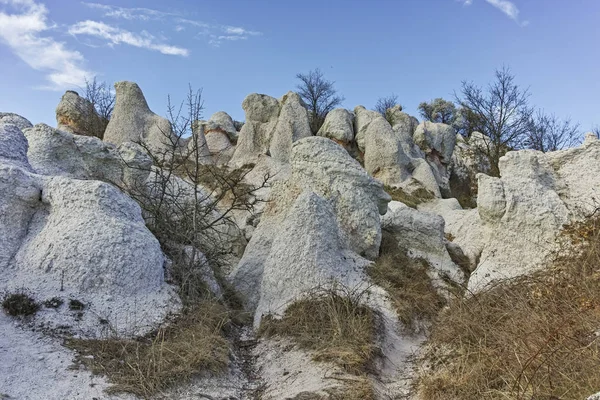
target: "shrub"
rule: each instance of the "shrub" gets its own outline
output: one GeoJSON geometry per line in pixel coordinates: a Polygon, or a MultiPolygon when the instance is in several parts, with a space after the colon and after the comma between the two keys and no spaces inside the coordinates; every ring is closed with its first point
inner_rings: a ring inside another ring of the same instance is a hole
{"type": "Polygon", "coordinates": [[[44,302],[44,306],[47,308],[53,308],[55,309],[61,307],[64,302],[63,300],[58,297],[54,297],[45,301],[44,302]]]}
{"type": "Polygon", "coordinates": [[[3,309],[11,316],[29,316],[34,314],[38,311],[40,306],[36,303],[34,299],[24,292],[19,292],[5,295],[2,304],[3,309]]]}
{"type": "Polygon", "coordinates": [[[418,387],[421,398],[434,400],[502,399],[582,399],[598,391],[600,384],[600,342],[597,337],[600,323],[600,220],[596,218],[568,227],[563,233],[573,247],[565,248],[547,269],[531,275],[503,282],[483,292],[454,300],[446,312],[442,313],[432,331],[418,387]]]}

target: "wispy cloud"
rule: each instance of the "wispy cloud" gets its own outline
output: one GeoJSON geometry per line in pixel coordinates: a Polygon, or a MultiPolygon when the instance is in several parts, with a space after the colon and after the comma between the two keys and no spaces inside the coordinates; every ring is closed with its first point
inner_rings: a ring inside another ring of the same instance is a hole
{"type": "Polygon", "coordinates": [[[84,5],[94,9],[101,10],[104,16],[116,18],[121,18],[129,20],[142,20],[144,21],[161,19],[167,17],[177,16],[177,14],[165,12],[147,8],[129,8],[90,2],[83,2],[84,5]]]}
{"type": "Polygon", "coordinates": [[[0,8],[0,41],[4,43],[21,59],[32,68],[45,73],[48,84],[42,87],[46,89],[61,90],[75,86],[82,86],[87,78],[94,75],[84,67],[85,60],[82,54],[77,51],[68,49],[64,43],[57,41],[44,33],[55,27],[48,24],[47,19],[48,10],[44,5],[31,0],[0,0],[0,5],[8,8],[0,8]]]}
{"type": "MultiPolygon", "coordinates": [[[[502,12],[508,17],[513,20],[517,23],[522,26],[527,26],[529,23],[529,21],[521,21],[519,17],[520,11],[514,2],[506,0],[485,0],[486,2],[502,12]]],[[[462,5],[468,6],[472,4],[474,0],[457,0],[464,4],[462,5]]]]}
{"type": "Polygon", "coordinates": [[[155,37],[148,32],[144,31],[139,34],[115,27],[102,22],[87,20],[76,23],[69,28],[68,32],[73,35],[86,35],[104,39],[111,45],[115,45],[124,44],[155,51],[168,55],[189,56],[189,50],[184,48],[166,44],[158,43],[155,37]]]}
{"type": "Polygon", "coordinates": [[[262,32],[247,29],[243,27],[227,25],[208,24],[208,23],[187,18],[182,14],[145,8],[131,8],[88,2],[83,2],[83,4],[93,9],[101,11],[102,15],[106,17],[144,21],[159,20],[173,24],[173,28],[176,32],[187,31],[187,27],[196,28],[195,37],[200,38],[205,38],[210,45],[217,47],[224,41],[233,41],[246,40],[252,36],[261,36],[262,32]]]}

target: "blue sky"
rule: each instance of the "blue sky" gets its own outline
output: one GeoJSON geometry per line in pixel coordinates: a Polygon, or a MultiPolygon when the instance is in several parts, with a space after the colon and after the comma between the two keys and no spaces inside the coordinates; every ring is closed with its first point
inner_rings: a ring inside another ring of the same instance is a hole
{"type": "Polygon", "coordinates": [[[580,122],[582,131],[600,123],[600,0],[311,0],[295,1],[273,0],[145,0],[76,1],[70,0],[0,0],[0,112],[18,112],[35,123],[44,122],[55,125],[54,109],[65,89],[76,89],[88,77],[96,76],[104,81],[133,80],[141,86],[153,111],[164,116],[168,93],[176,100],[182,100],[189,83],[203,90],[207,116],[222,109],[237,119],[243,120],[242,101],[247,94],[257,92],[279,97],[296,86],[295,74],[319,67],[345,98],[343,107],[352,108],[360,104],[372,108],[378,97],[395,93],[406,110],[414,115],[419,102],[437,97],[451,98],[463,79],[483,85],[490,81],[496,68],[509,65],[520,84],[531,89],[533,105],[580,122]]]}

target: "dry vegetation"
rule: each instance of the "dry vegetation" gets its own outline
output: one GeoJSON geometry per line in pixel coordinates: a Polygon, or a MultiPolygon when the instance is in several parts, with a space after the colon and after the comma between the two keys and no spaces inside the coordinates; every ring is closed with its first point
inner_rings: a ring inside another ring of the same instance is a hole
{"type": "Polygon", "coordinates": [[[384,188],[387,193],[392,197],[392,200],[401,202],[410,207],[416,209],[419,204],[426,202],[435,198],[434,194],[428,190],[424,188],[419,188],[410,193],[398,187],[392,187],[386,185],[384,188]]]}
{"type": "Polygon", "coordinates": [[[146,337],[137,339],[102,339],[96,340],[68,339],[65,344],[79,353],[78,360],[94,373],[106,376],[113,385],[108,391],[113,392],[128,392],[147,398],[162,391],[175,384],[189,380],[193,375],[201,372],[220,373],[228,366],[229,352],[229,345],[222,332],[229,320],[227,309],[214,301],[206,300],[189,309],[171,324],[146,337]]]}
{"type": "Polygon", "coordinates": [[[331,362],[341,367],[346,371],[353,374],[360,374],[368,370],[373,359],[379,350],[375,344],[376,324],[376,316],[371,309],[363,305],[363,298],[367,294],[340,287],[333,289],[317,289],[307,295],[305,299],[297,301],[288,307],[281,319],[270,317],[264,317],[258,334],[265,336],[283,336],[291,338],[301,348],[313,351],[315,361],[322,361],[331,362]]]}
{"type": "Polygon", "coordinates": [[[419,258],[415,259],[408,256],[406,252],[398,247],[397,241],[392,234],[383,230],[379,258],[369,268],[367,272],[376,284],[386,289],[400,320],[409,331],[416,332],[423,330],[422,323],[433,319],[445,304],[445,299],[441,296],[433,285],[427,272],[430,267],[426,260],[419,258]]]}
{"type": "Polygon", "coordinates": [[[575,245],[576,251],[568,250],[561,252],[551,268],[527,277],[523,277],[504,283],[465,299],[458,299],[441,315],[432,332],[428,351],[418,387],[420,398],[430,400],[505,399],[583,399],[600,390],[600,284],[600,218],[568,227],[565,231],[565,239],[575,245]]]}
{"type": "Polygon", "coordinates": [[[40,307],[30,295],[23,291],[21,291],[14,293],[5,295],[2,301],[2,307],[8,315],[13,316],[29,316],[34,314],[38,311],[40,307]]]}

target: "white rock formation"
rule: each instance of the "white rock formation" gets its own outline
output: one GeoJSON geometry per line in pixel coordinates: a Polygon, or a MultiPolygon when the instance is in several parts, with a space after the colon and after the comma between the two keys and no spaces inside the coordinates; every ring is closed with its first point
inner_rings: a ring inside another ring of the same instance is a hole
{"type": "Polygon", "coordinates": [[[463,211],[456,201],[449,207],[449,200],[437,201],[435,205],[424,205],[419,208],[437,212],[446,219],[446,231],[455,237],[454,242],[460,245],[468,257],[477,263],[477,267],[471,275],[468,286],[471,291],[481,290],[491,282],[511,278],[530,273],[546,265],[558,248],[557,237],[564,225],[592,214],[596,208],[600,189],[600,141],[589,135],[583,145],[577,148],[549,153],[526,150],[510,152],[500,159],[499,165],[501,178],[494,178],[482,174],[478,175],[479,181],[478,209],[463,211]]]}
{"type": "Polygon", "coordinates": [[[117,147],[98,138],[76,135],[38,123],[35,127],[23,130],[30,147],[27,153],[29,161],[36,172],[43,175],[57,175],[80,179],[91,179],[107,181],[117,185],[130,188],[139,187],[145,180],[149,173],[152,161],[144,149],[140,146],[131,142],[125,142],[117,147]]]}
{"type": "Polygon", "coordinates": [[[24,137],[15,133],[10,126],[0,125],[0,143],[12,142],[10,148],[18,149],[19,156],[12,160],[3,157],[0,163],[0,232],[2,236],[0,243],[0,290],[9,293],[25,289],[39,302],[58,297],[66,302],[70,299],[79,300],[87,306],[80,315],[69,310],[66,304],[59,310],[44,309],[36,314],[34,323],[53,328],[67,324],[73,332],[88,336],[97,336],[102,334],[129,335],[146,333],[163,321],[167,314],[178,309],[178,299],[173,290],[165,283],[163,265],[165,260],[158,242],[146,228],[138,205],[113,186],[103,182],[79,180],[66,177],[37,175],[27,170],[23,156],[24,137]]]}
{"type": "Polygon", "coordinates": [[[487,147],[486,143],[490,145],[490,140],[482,134],[474,131],[468,141],[461,135],[457,133],[456,142],[451,162],[448,167],[449,175],[449,183],[452,196],[457,198],[471,206],[476,203],[477,189],[477,174],[480,173],[490,174],[490,163],[486,156],[487,152],[487,147]]]}
{"type": "Polygon", "coordinates": [[[407,251],[408,255],[414,258],[418,257],[427,260],[433,269],[432,273],[434,282],[439,286],[443,286],[444,278],[448,278],[457,283],[464,283],[464,275],[452,260],[447,250],[444,232],[445,221],[442,217],[433,213],[418,211],[399,202],[393,201],[388,204],[388,212],[382,216],[382,228],[393,235],[401,249],[407,251]]]}
{"type": "Polygon", "coordinates": [[[414,133],[413,140],[425,154],[425,158],[430,166],[442,193],[449,195],[450,193],[448,164],[452,161],[452,156],[456,142],[456,131],[450,126],[445,124],[426,122],[426,121],[418,125],[414,133]]]}
{"type": "Polygon", "coordinates": [[[347,148],[354,139],[354,115],[347,110],[342,108],[337,108],[328,113],[323,124],[316,135],[326,137],[347,148]]]}
{"type": "Polygon", "coordinates": [[[11,124],[15,125],[22,130],[33,126],[31,122],[25,118],[17,114],[13,113],[6,113],[0,112],[0,124],[11,124]]]}
{"type": "Polygon", "coordinates": [[[259,155],[267,154],[280,161],[285,162],[289,161],[292,143],[304,137],[311,136],[307,110],[299,95],[293,92],[289,92],[278,100],[267,95],[251,94],[244,99],[242,106],[245,112],[246,122],[240,131],[237,145],[231,163],[239,166],[249,163],[255,163],[259,155]]]}
{"type": "MultiPolygon", "coordinates": [[[[274,264],[279,257],[285,257],[286,248],[280,240],[278,246],[274,246],[274,240],[290,230],[289,226],[282,230],[282,224],[288,219],[299,221],[290,210],[304,218],[308,217],[305,207],[331,219],[331,212],[335,216],[334,220],[337,224],[339,247],[369,258],[377,257],[381,236],[379,215],[386,212],[390,198],[383,190],[382,185],[367,175],[357,162],[349,156],[344,149],[328,139],[320,137],[311,137],[300,140],[294,144],[290,161],[293,170],[288,180],[274,183],[269,203],[239,265],[232,274],[233,282],[246,298],[250,309],[254,309],[259,302],[261,294],[255,290],[264,278],[263,272],[265,268],[269,271],[276,271],[278,267],[266,265],[269,258],[274,264]],[[296,200],[305,192],[304,201],[296,200]]],[[[301,258],[294,263],[298,266],[313,265],[314,260],[301,258]]],[[[312,232],[310,237],[320,237],[323,232],[312,232]]],[[[318,221],[314,221],[315,227],[324,228],[318,221]]],[[[302,226],[296,226],[293,231],[302,230],[302,226]]],[[[313,257],[308,253],[302,253],[304,257],[313,257]]],[[[268,312],[267,305],[261,312],[268,312]]],[[[329,233],[336,228],[332,224],[329,233]]],[[[339,257],[337,254],[327,257],[339,257]]],[[[299,247],[298,254],[303,251],[299,247]]]]}
{"type": "Polygon", "coordinates": [[[93,104],[88,100],[82,97],[76,91],[66,91],[56,109],[57,128],[64,131],[77,135],[92,136],[102,139],[104,134],[105,124],[101,118],[97,113],[93,104]]]}
{"type": "Polygon", "coordinates": [[[109,123],[105,130],[103,140],[109,143],[119,145],[125,142],[138,142],[142,141],[151,147],[158,150],[168,147],[170,142],[169,138],[173,135],[170,122],[166,119],[157,115],[151,111],[141,90],[136,83],[125,81],[115,83],[116,97],[115,106],[109,123]]]}

